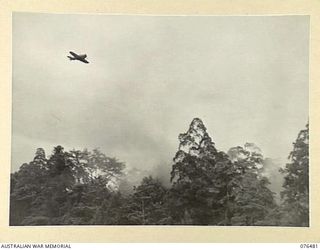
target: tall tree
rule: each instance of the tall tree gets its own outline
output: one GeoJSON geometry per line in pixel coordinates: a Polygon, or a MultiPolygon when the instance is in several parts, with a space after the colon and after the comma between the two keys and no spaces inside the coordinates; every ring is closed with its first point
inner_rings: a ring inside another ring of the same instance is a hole
{"type": "Polygon", "coordinates": [[[288,157],[290,161],[285,167],[282,171],[285,174],[283,187],[284,189],[281,194],[283,203],[283,209],[287,215],[283,223],[290,226],[309,226],[309,124],[307,124],[305,129],[300,131],[296,140],[293,144],[293,149],[288,157]]]}
{"type": "Polygon", "coordinates": [[[227,206],[229,199],[228,195],[231,187],[229,186],[233,172],[233,167],[227,155],[222,152],[218,152],[203,123],[199,118],[195,118],[191,123],[187,132],[179,135],[179,139],[180,143],[178,151],[175,156],[171,174],[172,187],[169,193],[170,206],[173,219],[179,224],[226,224],[226,218],[229,217],[227,206]]]}
{"type": "Polygon", "coordinates": [[[151,176],[147,177],[144,177],[140,185],[134,188],[134,192],[133,193],[126,202],[125,212],[126,216],[126,220],[128,224],[159,225],[168,224],[172,221],[169,214],[168,216],[167,207],[165,203],[167,192],[167,190],[158,179],[155,179],[151,176]]]}
{"type": "Polygon", "coordinates": [[[46,199],[43,195],[43,191],[46,187],[48,182],[48,170],[47,160],[43,149],[39,148],[36,152],[33,161],[24,164],[20,167],[19,171],[11,175],[10,206],[10,225],[33,224],[47,224],[48,220],[42,210],[43,203],[42,202],[46,199]]]}
{"type": "Polygon", "coordinates": [[[234,180],[235,186],[234,184],[233,194],[234,198],[232,224],[235,225],[254,225],[266,223],[265,219],[269,211],[275,207],[275,203],[273,193],[268,189],[269,180],[261,174],[263,167],[263,156],[261,150],[254,143],[246,143],[243,148],[240,146],[229,149],[228,153],[233,163],[238,174],[234,180]]]}

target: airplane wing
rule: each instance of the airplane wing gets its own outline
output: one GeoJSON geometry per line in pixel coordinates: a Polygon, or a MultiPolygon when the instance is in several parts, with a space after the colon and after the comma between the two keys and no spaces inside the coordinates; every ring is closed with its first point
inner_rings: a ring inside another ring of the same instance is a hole
{"type": "Polygon", "coordinates": [[[79,56],[79,57],[84,59],[88,56],[86,54],[77,55],[79,56]]]}
{"type": "Polygon", "coordinates": [[[84,62],[85,63],[89,63],[86,59],[82,58],[80,58],[77,60],[84,62]]]}
{"type": "Polygon", "coordinates": [[[72,56],[77,57],[79,56],[75,53],[71,51],[69,52],[72,56]]]}

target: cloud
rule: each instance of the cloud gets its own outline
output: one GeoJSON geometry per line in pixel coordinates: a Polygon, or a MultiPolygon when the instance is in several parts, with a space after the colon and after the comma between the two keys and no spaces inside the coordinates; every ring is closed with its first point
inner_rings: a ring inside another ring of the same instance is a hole
{"type": "Polygon", "coordinates": [[[218,148],[226,151],[231,147],[251,141],[260,146],[267,157],[286,157],[299,130],[303,128],[308,118],[308,60],[309,18],[304,16],[268,17],[173,17],[39,14],[15,13],[13,17],[13,144],[12,148],[13,170],[20,164],[33,158],[33,150],[42,145],[47,148],[60,144],[67,148],[99,148],[108,155],[114,156],[127,163],[128,167],[150,170],[161,166],[167,170],[178,146],[178,134],[186,131],[192,119],[197,116],[202,119],[218,148]],[[70,50],[88,54],[90,65],[69,61],[66,56],[70,50]]]}

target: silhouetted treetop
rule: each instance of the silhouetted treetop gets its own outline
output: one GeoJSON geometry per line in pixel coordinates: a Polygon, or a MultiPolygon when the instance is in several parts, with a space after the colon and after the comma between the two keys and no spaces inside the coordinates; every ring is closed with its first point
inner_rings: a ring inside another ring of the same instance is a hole
{"type": "Polygon", "coordinates": [[[178,148],[178,152],[176,154],[174,158],[174,162],[178,162],[183,160],[183,159],[187,154],[192,156],[201,157],[205,156],[209,157],[214,158],[217,151],[214,146],[214,143],[208,134],[206,128],[201,119],[197,118],[194,118],[191,123],[187,132],[180,134],[178,138],[180,143],[178,148]]]}

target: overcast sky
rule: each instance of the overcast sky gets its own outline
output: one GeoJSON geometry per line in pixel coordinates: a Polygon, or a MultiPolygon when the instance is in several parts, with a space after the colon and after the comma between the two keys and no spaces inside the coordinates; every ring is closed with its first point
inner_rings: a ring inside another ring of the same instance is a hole
{"type": "Polygon", "coordinates": [[[54,146],[61,145],[68,149],[99,148],[107,155],[116,157],[131,167],[148,170],[160,165],[169,165],[178,147],[178,134],[186,131],[192,119],[198,117],[202,119],[218,149],[226,151],[231,147],[253,142],[259,146],[267,157],[278,158],[285,162],[299,131],[303,129],[308,119],[308,70],[309,16],[245,17],[194,17],[79,15],[13,13],[13,108],[12,171],[17,170],[22,163],[32,161],[36,148],[43,147],[49,156],[54,146]],[[67,55],[70,50],[88,55],[89,64],[68,60],[67,55]]]}

